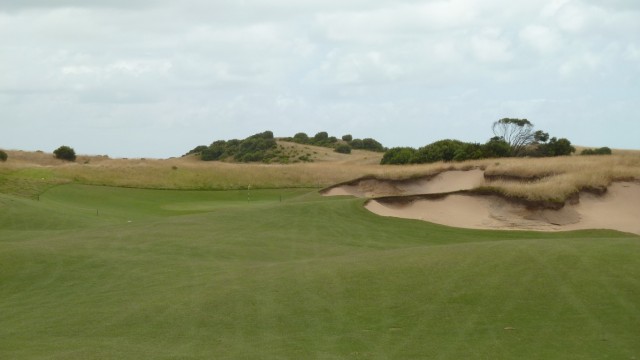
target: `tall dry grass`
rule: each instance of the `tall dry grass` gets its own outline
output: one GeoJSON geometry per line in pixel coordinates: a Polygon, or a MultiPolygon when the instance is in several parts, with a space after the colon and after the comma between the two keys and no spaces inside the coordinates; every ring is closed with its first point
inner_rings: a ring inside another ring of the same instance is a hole
{"type": "Polygon", "coordinates": [[[368,175],[390,179],[402,179],[435,174],[447,170],[484,169],[487,175],[504,179],[485,183],[506,195],[534,200],[565,199],[581,189],[607,187],[612,181],[640,179],[640,151],[625,151],[609,156],[573,156],[553,158],[514,158],[490,159],[457,163],[446,163],[400,166],[372,164],[372,157],[380,154],[360,154],[356,157],[340,157],[312,163],[300,163],[287,165],[237,164],[218,162],[204,162],[192,157],[165,159],[111,159],[100,156],[79,156],[75,164],[54,159],[52,154],[23,152],[9,152],[9,161],[0,164],[0,193],[20,188],[22,183],[29,184],[26,191],[39,191],[60,183],[71,182],[99,185],[164,189],[206,189],[211,190],[240,189],[249,186],[256,188],[308,187],[321,188],[368,175]],[[525,181],[504,180],[506,178],[520,178],[525,181]]]}
{"type": "Polygon", "coordinates": [[[561,201],[582,190],[589,189],[600,189],[608,187],[613,181],[627,181],[640,180],[640,152],[629,151],[618,155],[606,156],[572,156],[552,158],[530,159],[501,159],[488,164],[485,170],[485,174],[496,177],[513,178],[522,178],[526,181],[517,181],[501,180],[491,181],[489,185],[499,190],[502,194],[533,200],[545,200],[552,199],[561,201]]]}

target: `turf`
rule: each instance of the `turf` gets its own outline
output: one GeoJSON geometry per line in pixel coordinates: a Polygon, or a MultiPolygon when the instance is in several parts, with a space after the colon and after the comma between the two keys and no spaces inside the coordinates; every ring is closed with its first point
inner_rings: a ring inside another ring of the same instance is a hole
{"type": "Polygon", "coordinates": [[[378,217],[363,209],[361,199],[320,197],[313,189],[240,191],[169,191],[113,188],[70,184],[55,187],[42,194],[39,201],[0,194],[0,359],[102,359],[106,358],[203,359],[217,358],[318,359],[513,359],[545,359],[640,358],[640,237],[609,231],[587,231],[564,233],[506,232],[461,230],[416,221],[378,217]]]}

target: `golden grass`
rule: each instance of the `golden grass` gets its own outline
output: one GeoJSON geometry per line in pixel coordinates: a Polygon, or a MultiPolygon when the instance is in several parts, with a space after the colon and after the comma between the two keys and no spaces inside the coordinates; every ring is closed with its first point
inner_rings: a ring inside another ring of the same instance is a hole
{"type": "Polygon", "coordinates": [[[572,156],[552,158],[532,159],[501,159],[490,164],[486,167],[485,174],[495,176],[529,178],[539,178],[532,181],[519,182],[515,181],[501,180],[491,181],[490,185],[506,195],[535,200],[546,200],[551,199],[562,200],[582,190],[589,189],[605,188],[615,181],[640,180],[640,152],[629,151],[620,155],[604,156],[572,156]]]}
{"type": "Polygon", "coordinates": [[[401,179],[435,174],[447,170],[464,170],[481,167],[489,175],[503,178],[502,180],[488,181],[487,185],[506,195],[534,200],[562,200],[582,189],[608,186],[612,181],[640,179],[640,151],[619,151],[611,156],[573,156],[553,158],[514,158],[490,159],[457,163],[443,163],[403,166],[377,165],[382,154],[363,151],[348,155],[330,153],[329,149],[306,147],[317,152],[326,151],[312,163],[299,163],[286,165],[238,164],[219,162],[203,162],[193,157],[165,159],[112,159],[101,156],[79,156],[75,164],[54,159],[52,154],[32,152],[8,151],[9,161],[0,164],[0,192],[37,192],[57,184],[68,182],[113,186],[165,189],[207,189],[214,190],[252,188],[308,187],[321,188],[367,175],[390,179],[401,179]],[[528,181],[511,181],[513,177],[522,178],[528,181]]]}

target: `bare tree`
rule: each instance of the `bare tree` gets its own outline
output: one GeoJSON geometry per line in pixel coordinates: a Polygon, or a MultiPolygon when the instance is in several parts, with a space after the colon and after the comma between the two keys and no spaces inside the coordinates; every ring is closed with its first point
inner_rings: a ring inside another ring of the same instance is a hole
{"type": "Polygon", "coordinates": [[[520,119],[504,118],[493,123],[492,129],[495,136],[498,137],[508,143],[511,147],[513,156],[519,156],[523,155],[525,148],[530,145],[536,142],[541,135],[533,131],[533,124],[526,119],[520,119]]]}

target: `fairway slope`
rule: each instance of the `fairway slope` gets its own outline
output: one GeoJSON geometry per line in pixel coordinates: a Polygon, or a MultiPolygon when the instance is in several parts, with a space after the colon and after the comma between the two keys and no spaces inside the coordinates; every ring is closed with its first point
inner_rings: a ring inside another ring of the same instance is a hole
{"type": "Polygon", "coordinates": [[[0,287],[0,359],[179,359],[360,359],[491,358],[578,359],[603,357],[629,359],[640,354],[639,336],[640,238],[612,231],[584,231],[553,233],[468,230],[403,219],[377,216],[363,208],[363,199],[346,197],[322,198],[315,189],[284,189],[241,191],[171,191],[117,188],[71,184],[51,188],[37,201],[0,196],[0,287]]]}

